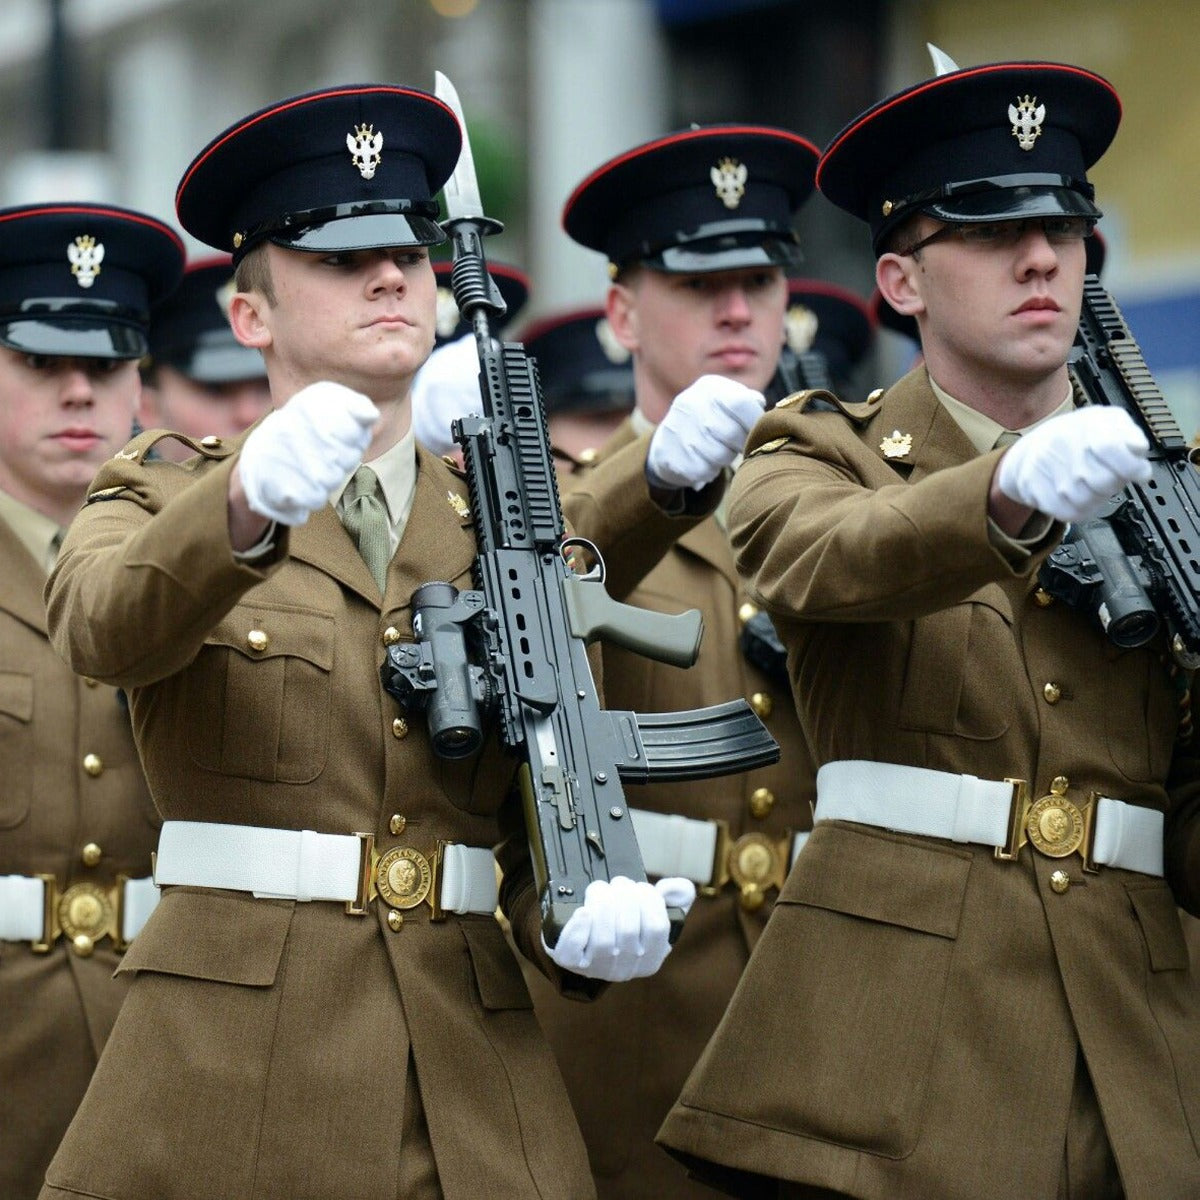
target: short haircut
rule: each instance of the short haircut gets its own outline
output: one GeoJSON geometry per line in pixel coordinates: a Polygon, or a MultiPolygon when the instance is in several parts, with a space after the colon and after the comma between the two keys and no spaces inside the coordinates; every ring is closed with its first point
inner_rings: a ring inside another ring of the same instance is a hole
{"type": "Polygon", "coordinates": [[[270,306],[274,307],[277,302],[267,251],[268,243],[264,241],[255,246],[241,259],[236,268],[234,277],[237,289],[244,292],[256,291],[262,295],[270,306]]]}

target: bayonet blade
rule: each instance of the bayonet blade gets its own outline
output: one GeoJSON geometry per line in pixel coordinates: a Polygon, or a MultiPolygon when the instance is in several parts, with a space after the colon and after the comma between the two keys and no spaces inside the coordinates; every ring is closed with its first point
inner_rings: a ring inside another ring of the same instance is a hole
{"type": "Polygon", "coordinates": [[[478,218],[483,216],[483,208],[465,119],[457,91],[448,78],[439,71],[435,71],[435,95],[452,109],[458,119],[462,132],[462,144],[459,159],[454,171],[443,187],[448,222],[460,219],[478,218]]]}

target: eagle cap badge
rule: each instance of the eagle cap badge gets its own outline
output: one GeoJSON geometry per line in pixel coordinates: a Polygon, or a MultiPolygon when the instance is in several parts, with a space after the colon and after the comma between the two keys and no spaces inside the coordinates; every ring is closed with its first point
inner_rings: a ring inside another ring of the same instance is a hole
{"type": "Polygon", "coordinates": [[[346,134],[346,143],[353,163],[358,169],[363,179],[369,180],[373,177],[380,162],[383,139],[382,132],[375,133],[372,125],[365,123],[354,127],[353,133],[346,134]]]}
{"type": "Polygon", "coordinates": [[[1037,139],[1041,133],[1046,114],[1045,105],[1039,105],[1036,98],[1026,95],[1018,98],[1018,104],[1008,106],[1008,116],[1012,126],[1011,132],[1018,142],[1020,149],[1027,151],[1032,150],[1037,139]]]}
{"type": "Polygon", "coordinates": [[[105,255],[105,246],[89,235],[79,235],[67,248],[67,254],[71,267],[71,272],[76,278],[78,285],[82,288],[90,288],[101,271],[100,265],[105,255]]]}
{"type": "Polygon", "coordinates": [[[730,157],[726,157],[719,160],[717,164],[710,169],[710,177],[717,196],[727,208],[734,209],[738,207],[745,193],[745,187],[748,177],[748,171],[745,165],[730,157]]]}

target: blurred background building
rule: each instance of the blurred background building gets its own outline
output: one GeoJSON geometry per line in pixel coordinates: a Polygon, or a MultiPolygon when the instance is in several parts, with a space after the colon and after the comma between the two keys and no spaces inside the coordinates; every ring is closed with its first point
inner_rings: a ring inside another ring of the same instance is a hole
{"type": "MultiPolygon", "coordinates": [[[[494,257],[521,266],[534,280],[526,322],[547,311],[596,303],[606,284],[605,263],[564,236],[558,214],[573,185],[604,159],[638,142],[693,122],[741,120],[791,127],[822,146],[853,116],[881,96],[932,74],[924,43],[934,41],[963,66],[1015,57],[1076,62],[1109,78],[1123,97],[1126,116],[1114,147],[1095,171],[1108,250],[1105,274],[1187,434],[1200,431],[1200,93],[1193,55],[1200,42],[1200,7],[1191,0],[1052,0],[1037,6],[986,5],[976,0],[0,0],[0,204],[46,199],[106,199],[174,220],[173,189],[194,153],[232,120],[282,97],[331,83],[383,80],[431,88],[435,68],[452,78],[464,102],[486,205],[507,227],[489,248],[494,257]]],[[[806,257],[803,271],[867,295],[874,284],[866,231],[817,196],[799,216],[806,257]]],[[[911,350],[883,334],[875,359],[863,369],[863,388],[898,374],[911,350]]]]}

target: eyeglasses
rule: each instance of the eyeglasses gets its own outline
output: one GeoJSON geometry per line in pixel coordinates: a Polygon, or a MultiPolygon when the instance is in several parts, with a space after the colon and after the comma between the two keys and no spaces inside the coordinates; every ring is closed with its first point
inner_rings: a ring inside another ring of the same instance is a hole
{"type": "Polygon", "coordinates": [[[1083,240],[1092,234],[1095,223],[1094,218],[1079,216],[1047,216],[991,222],[948,224],[899,253],[909,257],[929,245],[954,238],[965,244],[993,248],[1008,248],[1014,246],[1032,229],[1039,229],[1051,245],[1065,245],[1083,240]]]}

